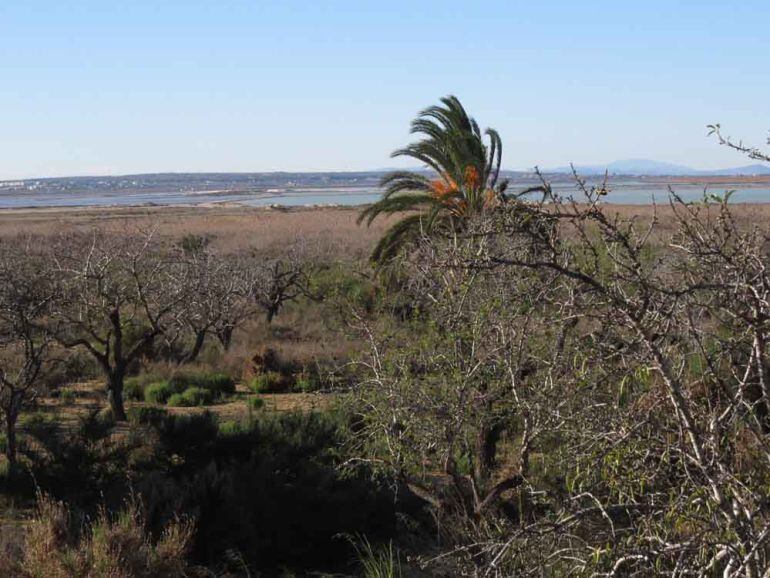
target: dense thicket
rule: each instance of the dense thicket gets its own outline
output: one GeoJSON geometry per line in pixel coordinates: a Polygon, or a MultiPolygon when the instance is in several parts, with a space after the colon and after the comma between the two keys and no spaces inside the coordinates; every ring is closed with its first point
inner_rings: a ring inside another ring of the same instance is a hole
{"type": "Polygon", "coordinates": [[[408,293],[420,310],[407,330],[381,331],[362,316],[359,325],[372,345],[358,397],[360,451],[422,497],[435,510],[455,571],[477,575],[691,575],[764,576],[770,566],[770,513],[767,490],[770,474],[768,359],[768,254],[764,235],[737,227],[725,199],[685,205],[672,195],[670,208],[678,224],[673,232],[659,231],[655,217],[646,224],[611,216],[597,203],[603,191],[583,188],[589,203],[566,202],[549,193],[542,203],[513,203],[469,222],[461,233],[426,237],[404,258],[408,293]]]}

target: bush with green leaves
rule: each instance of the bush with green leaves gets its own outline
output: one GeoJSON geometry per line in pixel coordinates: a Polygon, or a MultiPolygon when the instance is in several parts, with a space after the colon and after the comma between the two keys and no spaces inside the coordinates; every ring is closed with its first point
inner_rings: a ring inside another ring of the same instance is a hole
{"type": "Polygon", "coordinates": [[[133,401],[143,401],[145,398],[145,389],[147,385],[141,377],[142,376],[136,376],[134,377],[126,378],[124,382],[124,387],[123,392],[125,399],[133,401]]]}
{"type": "Polygon", "coordinates": [[[235,383],[233,379],[225,374],[219,373],[197,372],[184,372],[175,374],[168,381],[180,392],[192,387],[196,387],[208,390],[216,397],[223,397],[235,392],[235,383]]]}
{"type": "Polygon", "coordinates": [[[248,407],[253,410],[259,410],[264,408],[265,401],[261,398],[256,396],[248,397],[248,407]]]}
{"type": "Polygon", "coordinates": [[[77,394],[73,389],[69,388],[65,388],[60,391],[59,396],[60,401],[64,404],[71,404],[75,402],[77,398],[77,394]]]}
{"type": "Polygon", "coordinates": [[[192,407],[206,405],[210,405],[215,399],[214,393],[210,390],[199,387],[190,387],[181,393],[173,394],[168,400],[167,405],[179,407],[192,407]]]}
{"type": "Polygon", "coordinates": [[[305,393],[315,391],[320,389],[320,381],[317,375],[307,371],[303,371],[296,376],[294,381],[293,390],[296,392],[305,393]]]}
{"type": "Polygon", "coordinates": [[[242,434],[248,428],[245,424],[239,421],[235,420],[228,420],[219,422],[218,426],[220,435],[225,436],[233,436],[242,434]]]}
{"type": "MultiPolygon", "coordinates": [[[[145,385],[143,389],[144,395],[144,400],[150,403],[186,406],[207,405],[235,392],[235,383],[229,376],[219,373],[195,372],[181,372],[166,379],[145,385]]],[[[142,379],[137,379],[137,388],[141,387],[142,379]]]]}
{"type": "Polygon", "coordinates": [[[378,543],[392,535],[396,521],[392,489],[363,464],[340,468],[344,458],[339,449],[344,438],[341,418],[330,413],[260,413],[259,419],[219,422],[213,414],[170,415],[156,429],[163,454],[179,456],[163,466],[163,476],[144,479],[136,488],[159,520],[171,519],[186,507],[195,509],[199,522],[193,554],[194,559],[219,560],[228,552],[242,552],[245,564],[265,575],[282,575],[280,568],[290,568],[298,575],[308,575],[308,571],[342,572],[350,569],[355,549],[339,535],[365,535],[378,543]]]}
{"type": "Polygon", "coordinates": [[[283,387],[284,379],[280,373],[272,371],[268,371],[253,377],[249,384],[249,388],[255,393],[272,393],[278,391],[283,387]]]}
{"type": "Polygon", "coordinates": [[[168,415],[167,409],[151,406],[135,406],[128,409],[127,412],[129,423],[140,425],[156,425],[168,415]]]}
{"type": "Polygon", "coordinates": [[[346,263],[337,263],[318,270],[311,279],[311,291],[316,294],[325,298],[329,298],[369,311],[373,310],[378,300],[378,286],[367,275],[355,271],[346,263]]]}
{"type": "Polygon", "coordinates": [[[182,392],[177,385],[173,384],[167,379],[151,384],[144,389],[144,399],[149,403],[164,404],[168,402],[169,398],[173,395],[182,392]]]}

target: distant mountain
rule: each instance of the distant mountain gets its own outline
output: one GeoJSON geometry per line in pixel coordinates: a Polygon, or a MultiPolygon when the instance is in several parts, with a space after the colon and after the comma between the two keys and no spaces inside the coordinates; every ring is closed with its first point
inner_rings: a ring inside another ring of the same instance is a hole
{"type": "Polygon", "coordinates": [[[754,164],[745,166],[726,169],[707,171],[700,171],[696,174],[705,175],[770,175],[770,167],[760,164],[754,164]]]}
{"type": "MultiPolygon", "coordinates": [[[[770,175],[770,167],[760,164],[713,170],[700,170],[681,165],[646,159],[629,159],[612,162],[606,165],[576,165],[575,168],[579,174],[588,176],[603,174],[607,172],[611,174],[624,175],[663,176],[678,175],[708,176],[725,175],[770,175]]],[[[571,168],[567,166],[549,169],[542,171],[549,173],[571,173],[571,168]]]]}

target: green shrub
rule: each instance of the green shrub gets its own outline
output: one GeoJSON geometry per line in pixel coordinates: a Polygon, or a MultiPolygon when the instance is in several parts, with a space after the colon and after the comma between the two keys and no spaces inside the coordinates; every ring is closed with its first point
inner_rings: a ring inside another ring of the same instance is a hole
{"type": "Polygon", "coordinates": [[[177,388],[177,392],[183,391],[191,387],[195,387],[208,390],[216,397],[221,397],[235,392],[235,383],[229,376],[221,373],[187,372],[174,375],[169,381],[177,388]]]}
{"type": "Polygon", "coordinates": [[[44,388],[52,389],[64,385],[97,378],[102,375],[100,367],[95,359],[89,353],[75,349],[68,349],[62,360],[41,376],[40,383],[44,388]]]}
{"type": "Polygon", "coordinates": [[[149,403],[164,404],[168,401],[170,397],[176,393],[181,393],[178,389],[167,380],[163,380],[152,384],[146,387],[144,391],[144,400],[149,403]]]}
{"type": "Polygon", "coordinates": [[[124,381],[123,394],[125,399],[136,401],[143,401],[145,398],[145,393],[146,383],[142,376],[128,378],[124,381]]]}
{"type": "Polygon", "coordinates": [[[199,387],[204,387],[221,396],[223,396],[235,393],[235,382],[230,376],[218,373],[206,375],[204,380],[199,383],[199,387]]]}
{"type": "Polygon", "coordinates": [[[317,376],[307,372],[303,372],[296,376],[293,388],[294,391],[305,393],[318,390],[321,387],[317,376]]]}
{"type": "Polygon", "coordinates": [[[45,439],[55,434],[58,429],[58,425],[55,417],[43,412],[35,412],[28,414],[22,415],[18,422],[18,428],[23,430],[30,435],[39,439],[45,439]]]}
{"type": "Polygon", "coordinates": [[[369,280],[353,272],[350,267],[342,264],[336,264],[318,271],[312,278],[312,288],[315,293],[328,297],[340,299],[347,303],[353,304],[368,311],[372,311],[377,299],[377,287],[369,280]]]}
{"type": "Polygon", "coordinates": [[[79,418],[78,430],[78,434],[81,439],[85,441],[95,441],[100,440],[108,436],[116,424],[112,410],[109,408],[93,409],[79,418]]]}
{"type": "Polygon", "coordinates": [[[211,237],[208,235],[198,235],[190,233],[181,238],[178,244],[179,246],[185,253],[190,254],[198,253],[207,247],[211,241],[211,237]]]}
{"type": "Polygon", "coordinates": [[[132,407],[127,410],[127,415],[129,423],[144,425],[156,425],[162,421],[168,414],[166,409],[150,406],[135,406],[137,407],[132,407]]]}
{"type": "Polygon", "coordinates": [[[60,391],[59,398],[61,402],[67,404],[71,404],[75,402],[77,396],[75,391],[69,388],[65,388],[60,391]]]}
{"type": "Polygon", "coordinates": [[[262,398],[254,396],[255,397],[249,397],[247,401],[248,407],[254,410],[261,410],[264,406],[264,401],[262,398]]]}
{"type": "Polygon", "coordinates": [[[227,436],[232,436],[239,435],[248,430],[241,422],[234,420],[228,420],[219,423],[218,426],[220,435],[227,436]]]}
{"type": "MultiPolygon", "coordinates": [[[[205,548],[203,555],[221,559],[225,552],[235,548],[244,553],[245,562],[255,568],[274,568],[288,566],[299,575],[311,575],[307,570],[341,570],[334,561],[351,561],[352,546],[339,535],[367,535],[375,544],[384,543],[394,530],[395,518],[392,491],[382,478],[374,479],[372,471],[364,467],[340,470],[341,457],[337,449],[344,438],[340,418],[328,414],[280,413],[262,412],[257,420],[219,423],[214,440],[203,435],[210,422],[201,414],[170,416],[159,433],[161,443],[180,458],[164,495],[165,504],[159,499],[153,503],[162,519],[170,519],[182,498],[205,514],[206,523],[200,523],[197,539],[205,548]]],[[[157,496],[159,487],[153,482],[150,491],[157,496]]]]}
{"type": "MultiPolygon", "coordinates": [[[[210,404],[227,395],[235,392],[235,383],[229,376],[219,373],[186,372],[177,374],[167,379],[143,386],[143,397],[146,402],[160,404],[168,404],[178,406],[194,406],[210,404]]],[[[133,387],[140,388],[142,383],[142,375],[131,382],[133,387]]]]}
{"type": "Polygon", "coordinates": [[[269,371],[256,376],[249,382],[249,388],[255,393],[265,393],[274,392],[280,389],[283,383],[283,378],[281,373],[269,371]]]}
{"type": "Polygon", "coordinates": [[[211,390],[206,389],[199,387],[190,387],[183,392],[171,395],[168,401],[168,405],[180,407],[192,407],[211,404],[214,400],[214,395],[211,390]]]}

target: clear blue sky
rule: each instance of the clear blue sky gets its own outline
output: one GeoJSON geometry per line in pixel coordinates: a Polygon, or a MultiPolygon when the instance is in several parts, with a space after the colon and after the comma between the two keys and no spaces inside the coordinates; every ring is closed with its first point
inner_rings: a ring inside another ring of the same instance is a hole
{"type": "Polygon", "coordinates": [[[761,145],[770,127],[770,4],[767,0],[721,1],[488,1],[484,2],[229,0],[1,0],[0,5],[0,179],[34,176],[174,171],[348,170],[394,166],[388,152],[409,141],[408,123],[419,110],[447,93],[456,93],[482,125],[497,127],[504,139],[504,166],[511,168],[606,162],[626,158],[644,157],[708,168],[744,164],[744,159],[705,139],[705,124],[720,121],[733,134],[761,145]]]}

